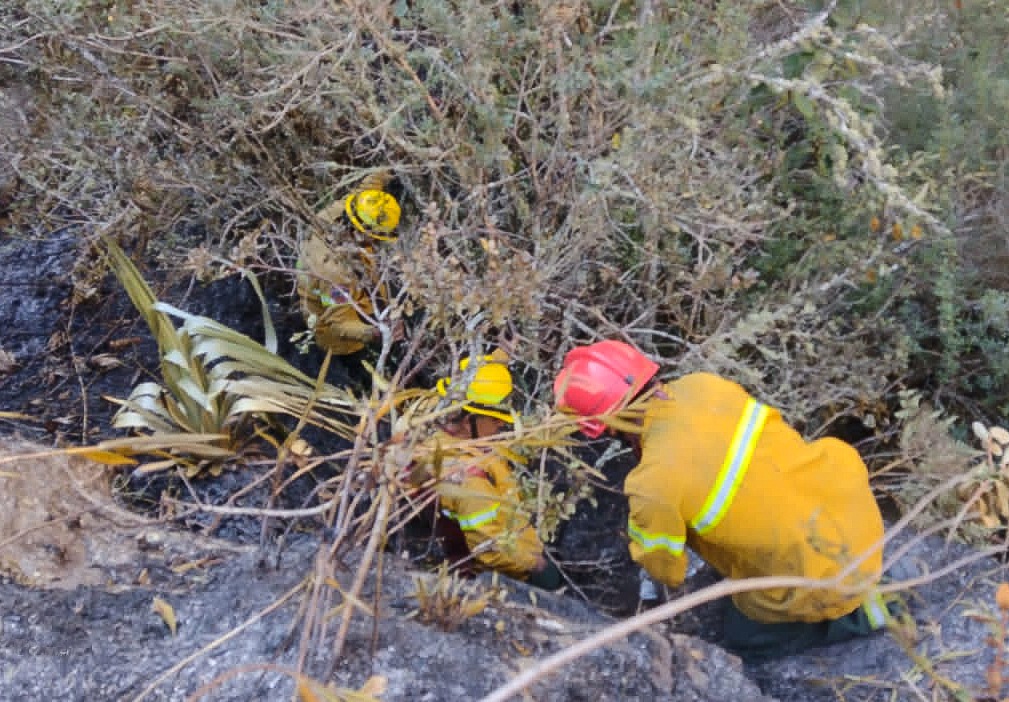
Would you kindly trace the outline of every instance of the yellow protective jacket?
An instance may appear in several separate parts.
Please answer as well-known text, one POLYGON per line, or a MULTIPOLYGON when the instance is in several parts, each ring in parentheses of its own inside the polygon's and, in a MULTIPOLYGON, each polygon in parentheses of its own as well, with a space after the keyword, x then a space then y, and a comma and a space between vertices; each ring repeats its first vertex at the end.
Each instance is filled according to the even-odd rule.
POLYGON ((430 441, 437 444, 441 462, 440 474, 436 478, 435 489, 438 494, 442 516, 457 520, 476 563, 482 568, 498 571, 523 581, 535 567, 543 551, 543 546, 527 516, 518 509, 520 502, 519 487, 509 466, 508 458, 500 453, 464 446, 460 440, 439 431, 430 441))
MULTIPOLYGON (((359 274, 336 254, 326 233, 318 232, 309 236, 302 246, 299 265, 305 272, 299 276, 298 289, 303 313, 307 320, 314 320, 314 331, 317 344, 335 355, 350 355, 377 340, 378 330, 361 318, 358 308, 368 315, 373 314, 373 305, 368 293, 362 286, 359 274)), ((362 253, 364 268, 372 274, 370 283, 377 284, 374 277, 373 251, 365 248, 362 253)))
MULTIPOLYGON (((344 199, 340 199, 318 213, 317 218, 330 225, 327 229, 317 228, 302 243, 299 254, 298 267, 302 272, 298 278, 298 292, 305 320, 314 320, 314 331, 317 344, 335 355, 348 355, 378 340, 378 330, 361 318, 358 308, 368 316, 374 312, 368 289, 377 289, 380 299, 387 299, 386 291, 379 284, 373 249, 369 246, 361 248, 360 259, 356 267, 335 249, 340 245, 353 241, 356 235, 344 212, 344 199)), ((383 189, 391 179, 388 173, 380 173, 368 177, 360 184, 359 189, 383 189)))
MULTIPOLYGON (((876 546, 845 584, 869 588, 877 582, 881 570, 883 521, 869 486, 867 468, 853 447, 831 437, 808 443, 773 410, 755 400, 738 384, 709 373, 694 373, 663 387, 668 399, 650 399, 643 424, 641 461, 624 482, 630 505, 630 555, 655 578, 673 587, 683 582, 686 565, 684 546, 688 545, 723 576, 734 579, 774 575, 830 577, 876 546)), ((760 622, 819 621, 838 618, 858 608, 867 597, 831 590, 779 589, 736 594, 733 602, 747 617, 760 622)))

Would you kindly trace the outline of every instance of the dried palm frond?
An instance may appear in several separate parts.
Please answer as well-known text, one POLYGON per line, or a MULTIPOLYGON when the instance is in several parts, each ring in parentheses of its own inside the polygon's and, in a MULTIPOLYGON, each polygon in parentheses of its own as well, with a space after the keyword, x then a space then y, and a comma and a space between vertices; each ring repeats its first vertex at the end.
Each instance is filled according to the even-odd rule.
POLYGON ((137 385, 126 400, 109 399, 122 406, 112 422, 117 427, 149 432, 155 437, 170 437, 177 443, 160 447, 165 460, 155 465, 159 468, 172 468, 174 458, 186 457, 188 475, 197 475, 207 466, 215 474, 220 463, 235 455, 243 441, 256 433, 247 426, 250 418, 272 414, 296 416, 346 438, 354 437, 354 421, 343 418, 355 408, 354 398, 344 390, 325 384, 320 385, 277 355, 275 351, 216 321, 185 312, 158 300, 135 266, 114 241, 105 241, 111 267, 152 331, 160 351, 162 383, 146 382, 137 385), (211 442, 186 440, 193 435, 217 437, 211 442), (177 328, 173 318, 183 320, 177 328))

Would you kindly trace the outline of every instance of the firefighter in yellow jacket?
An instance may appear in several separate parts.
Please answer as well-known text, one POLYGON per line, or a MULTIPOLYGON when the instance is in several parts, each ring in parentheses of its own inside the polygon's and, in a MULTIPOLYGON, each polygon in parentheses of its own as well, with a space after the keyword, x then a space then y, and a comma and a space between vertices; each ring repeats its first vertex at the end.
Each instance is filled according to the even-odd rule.
POLYGON ((807 443, 776 411, 753 398, 739 384, 709 373, 692 373, 662 386, 654 380, 658 366, 632 347, 616 340, 571 349, 553 386, 558 408, 580 416, 581 432, 594 439, 608 429, 602 418, 640 399, 643 413, 639 428, 618 423, 618 434, 637 448, 640 461, 624 482, 630 508, 629 531, 631 556, 654 578, 674 588, 683 582, 687 563, 685 548, 690 547, 724 577, 734 579, 780 575, 830 579, 851 566, 842 587, 833 589, 779 588, 736 594, 727 610, 724 631, 727 646, 751 661, 793 653, 810 647, 864 635, 882 627, 888 614, 879 597, 870 594, 881 573, 883 522, 869 485, 867 469, 854 447, 831 437, 807 443))
POLYGON ((348 355, 380 340, 381 332, 361 317, 361 312, 368 316, 375 312, 369 290, 377 290, 379 298, 388 298, 379 281, 372 241, 394 241, 401 212, 397 199, 385 190, 391 179, 387 173, 379 173, 366 179, 356 191, 319 212, 317 217, 328 226, 316 228, 302 244, 298 264, 300 271, 298 289, 302 310, 319 346, 335 355, 348 355), (360 244, 357 260, 350 259, 339 249, 356 242, 360 244))
MULTIPOLYGON (((494 570, 544 589, 555 589, 561 585, 560 572, 545 556, 543 546, 528 518, 519 509, 519 488, 508 462, 519 458, 504 448, 490 450, 476 441, 492 436, 514 422, 514 414, 505 402, 513 390, 512 376, 506 365, 494 356, 483 356, 477 368, 469 370, 470 358, 459 363, 462 377, 472 376, 461 399, 461 408, 442 422, 440 430, 425 443, 428 458, 438 457, 437 475, 431 475, 431 465, 412 465, 411 482, 432 484, 439 500, 436 529, 449 561, 475 563, 477 569, 494 570)), ((447 377, 436 384, 437 393, 444 398, 455 390, 447 377)))

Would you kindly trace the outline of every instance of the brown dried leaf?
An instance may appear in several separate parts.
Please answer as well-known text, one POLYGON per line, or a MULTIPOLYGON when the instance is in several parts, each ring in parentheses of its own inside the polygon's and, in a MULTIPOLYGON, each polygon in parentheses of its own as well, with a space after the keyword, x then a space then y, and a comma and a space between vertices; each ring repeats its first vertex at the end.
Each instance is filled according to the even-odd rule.
POLYGON ((987 496, 977 501, 980 520, 983 526, 987 528, 996 528, 1000 526, 1001 522, 995 514, 993 509, 987 500, 987 496))
POLYGON ((113 451, 83 447, 78 449, 68 449, 66 453, 81 455, 95 462, 113 466, 136 465, 138 461, 113 451))
POLYGON ((1009 519, 1009 487, 1001 480, 994 481, 995 491, 994 499, 996 511, 1002 519, 1009 519))
POLYGON ((209 556, 192 561, 185 562, 171 567, 172 572, 181 575, 191 570, 207 567, 219 563, 221 559, 209 556))
POLYGON ((176 636, 177 624, 176 616, 172 606, 167 602, 159 597, 155 596, 152 602, 152 610, 160 616, 169 628, 172 636, 176 636))
POLYGON ((315 684, 306 679, 300 678, 299 677, 297 685, 297 693, 299 702, 323 702, 322 698, 316 694, 315 684))
POLYGON ((481 613, 486 608, 487 602, 484 600, 471 600, 463 603, 461 610, 462 616, 467 619, 481 613))
POLYGON ((89 365, 100 370, 108 370, 120 367, 124 365, 124 362, 119 358, 112 354, 99 354, 91 357, 88 361, 89 365))
POLYGON ((303 457, 308 457, 312 455, 314 449, 310 444, 303 439, 297 438, 291 445, 289 450, 294 456, 303 457))
POLYGON ((1004 611, 1009 611, 1009 583, 1002 582, 998 587, 995 598, 997 606, 1004 611))

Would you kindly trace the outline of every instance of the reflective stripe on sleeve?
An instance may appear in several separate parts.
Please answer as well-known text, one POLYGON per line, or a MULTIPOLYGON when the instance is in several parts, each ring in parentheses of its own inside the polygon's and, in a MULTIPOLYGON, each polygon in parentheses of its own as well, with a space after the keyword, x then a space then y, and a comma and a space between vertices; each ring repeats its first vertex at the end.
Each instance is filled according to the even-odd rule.
POLYGON ((690 525, 697 533, 704 534, 718 525, 727 512, 746 474, 754 450, 770 412, 770 408, 749 397, 735 430, 733 437, 714 484, 698 514, 691 520, 690 525))
POLYGON ((494 503, 492 506, 485 510, 475 512, 465 515, 460 515, 444 509, 443 513, 458 522, 460 527, 464 531, 472 531, 493 521, 497 517, 501 503, 494 503))
POLYGON ((650 533, 643 530, 629 520, 628 525, 628 533, 632 541, 636 542, 646 553, 661 549, 669 552, 675 556, 681 556, 684 550, 685 538, 663 533, 650 533))

